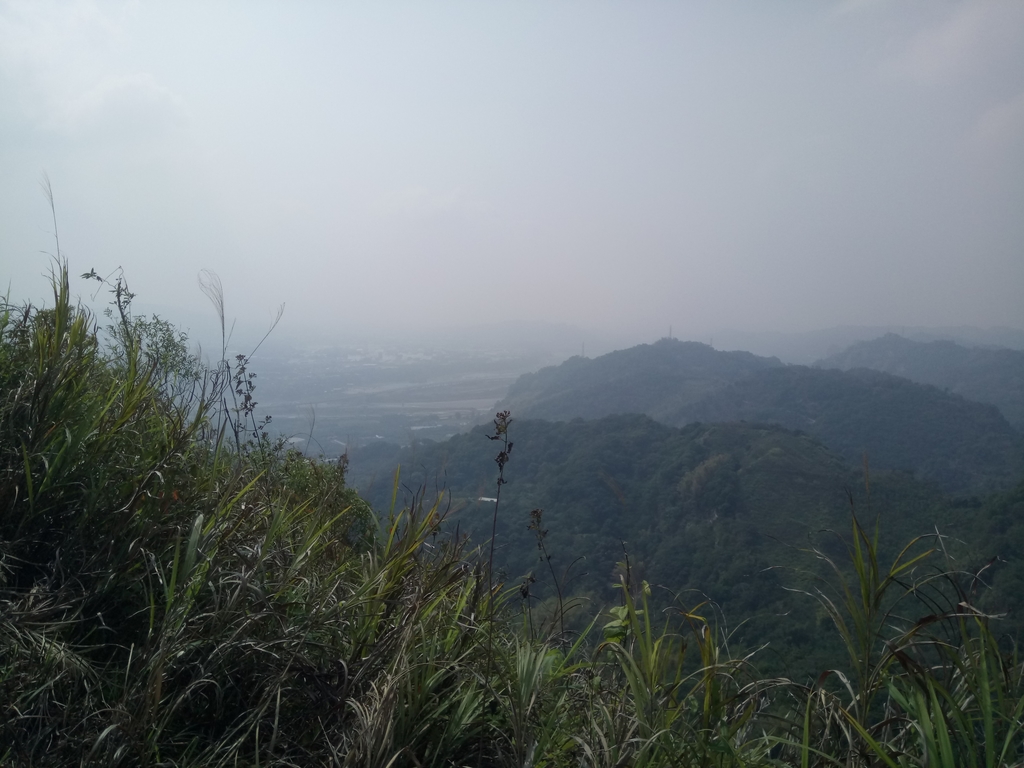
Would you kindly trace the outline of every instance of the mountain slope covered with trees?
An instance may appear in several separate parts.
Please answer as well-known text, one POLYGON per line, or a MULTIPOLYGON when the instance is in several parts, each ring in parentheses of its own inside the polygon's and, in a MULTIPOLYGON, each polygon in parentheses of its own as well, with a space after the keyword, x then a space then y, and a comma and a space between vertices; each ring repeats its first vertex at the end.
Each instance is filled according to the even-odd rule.
POLYGON ((1010 487, 1024 471, 1024 441, 995 408, 903 378, 869 370, 841 371, 783 365, 773 358, 760 358, 746 353, 718 352, 703 344, 664 339, 655 344, 638 346, 591 360, 574 358, 561 365, 523 376, 499 405, 521 417, 566 420, 579 417, 593 419, 615 413, 641 413, 673 427, 696 421, 715 422, 745 421, 771 423, 807 432, 856 465, 866 452, 873 467, 912 471, 946 490, 962 493, 984 493, 1010 487))
POLYGON ((870 368, 941 388, 975 401, 995 405, 1015 428, 1024 431, 1024 351, 963 346, 950 341, 917 342, 891 333, 879 338, 854 344, 842 352, 815 362, 815 367, 848 370, 854 368, 870 368))
MULTIPOLYGON (((669 427, 639 415, 621 415, 586 421, 512 420, 513 450, 505 470, 497 527, 497 564, 513 585, 531 576, 539 581, 531 588, 550 601, 553 583, 564 583, 564 594, 587 598, 593 606, 610 603, 627 559, 634 578, 651 582, 661 603, 713 601, 728 616, 744 616, 746 622, 735 637, 749 647, 768 642, 779 659, 806 659, 827 651, 815 641, 815 616, 795 610, 801 600, 783 588, 803 586, 819 564, 812 547, 835 553, 842 540, 823 531, 844 531, 853 508, 866 520, 878 520, 893 541, 936 530, 959 536, 970 531, 973 513, 905 472, 872 472, 868 494, 862 469, 855 470, 812 437, 775 426, 734 423, 669 427), (531 512, 542 508, 543 553, 531 512), (793 617, 782 625, 775 617, 791 612, 793 617)), ((351 480, 377 509, 391 504, 393 459, 400 461, 404 492, 443 485, 452 495, 451 523, 477 543, 490 538, 496 469, 487 430, 483 427, 441 443, 423 443, 375 464, 353 457, 351 480)))
POLYGON ((563 420, 579 417, 594 418, 621 413, 643 413, 658 420, 755 371, 783 365, 778 359, 759 357, 747 352, 720 352, 704 344, 663 339, 651 345, 641 345, 593 358, 573 357, 559 365, 521 376, 510 388, 507 397, 498 404, 498 409, 507 409, 520 417, 563 420))
POLYGON ((896 376, 865 369, 842 371, 790 366, 757 373, 726 386, 700 402, 680 410, 669 419, 673 423, 746 421, 772 423, 808 432, 855 465, 866 453, 872 466, 911 471, 946 490, 959 493, 986 493, 1011 487, 1024 473, 1024 442, 994 406, 981 404, 896 376))

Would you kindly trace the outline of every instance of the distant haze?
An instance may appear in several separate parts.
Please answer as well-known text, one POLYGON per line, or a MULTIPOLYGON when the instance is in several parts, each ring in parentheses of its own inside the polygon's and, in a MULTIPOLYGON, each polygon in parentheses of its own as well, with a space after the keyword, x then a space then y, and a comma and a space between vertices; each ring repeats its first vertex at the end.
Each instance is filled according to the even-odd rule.
POLYGON ((256 336, 284 301, 284 336, 424 333, 475 325, 493 326, 494 345, 514 326, 574 328, 604 339, 649 340, 667 334, 704 341, 720 327, 748 333, 803 332, 840 326, 1024 328, 1024 3, 857 0, 828 3, 517 2, 513 3, 168 3, 40 2, 0 1, 0 277, 14 300, 44 298, 53 226, 38 181, 45 170, 53 184, 61 243, 75 273, 123 268, 141 303, 187 325, 212 314, 195 281, 201 268, 219 273, 241 329, 256 336))

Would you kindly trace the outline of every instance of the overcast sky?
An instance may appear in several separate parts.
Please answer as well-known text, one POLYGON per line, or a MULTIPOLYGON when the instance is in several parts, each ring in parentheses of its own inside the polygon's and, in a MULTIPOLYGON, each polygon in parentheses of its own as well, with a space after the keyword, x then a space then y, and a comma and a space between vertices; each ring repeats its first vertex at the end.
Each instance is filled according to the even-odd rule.
POLYGON ((43 296, 53 227, 38 181, 45 170, 53 184, 62 248, 74 273, 123 268, 139 298, 183 319, 210 312, 196 281, 201 268, 219 273, 230 312, 242 325, 266 325, 278 303, 287 303, 283 328, 419 329, 474 323, 558 322, 655 338, 668 330, 695 338, 713 328, 800 331, 843 324, 1024 326, 1024 2, 669 2, 53 3, 0 1, 0 274, 14 299, 43 296))

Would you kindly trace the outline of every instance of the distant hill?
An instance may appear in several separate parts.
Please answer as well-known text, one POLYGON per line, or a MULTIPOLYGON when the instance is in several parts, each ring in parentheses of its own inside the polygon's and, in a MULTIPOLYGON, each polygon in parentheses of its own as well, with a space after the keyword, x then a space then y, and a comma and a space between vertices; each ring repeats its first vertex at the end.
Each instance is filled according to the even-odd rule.
POLYGON ((881 372, 864 369, 845 371, 792 366, 762 371, 726 386, 698 403, 687 406, 668 419, 669 423, 742 421, 772 423, 808 432, 855 465, 865 453, 873 466, 911 471, 952 493, 985 493, 1008 488, 1024 475, 1024 442, 995 407, 970 401, 960 396, 881 372))
POLYGON ((815 367, 847 370, 854 368, 869 368, 900 376, 914 381, 939 387, 979 402, 995 405, 1014 427, 1024 430, 1024 352, 1010 349, 994 349, 962 346, 951 341, 918 342, 890 333, 879 338, 854 344, 842 352, 817 361, 815 367))
MULTIPOLYGON (((716 329, 708 334, 717 349, 734 350, 746 350, 762 356, 775 356, 787 363, 810 365, 821 358, 839 353, 854 343, 871 340, 895 331, 893 326, 837 326, 829 328, 800 332, 752 331, 723 328, 716 329)), ((903 337, 920 342, 947 340, 969 347, 1006 348, 1024 351, 1024 330, 1004 327, 986 329, 968 326, 942 327, 901 326, 898 331, 903 337)))
MULTIPOLYGON (((864 477, 810 436, 776 427, 734 423, 671 428, 640 415, 621 415, 590 421, 551 422, 514 419, 510 431, 514 446, 506 471, 498 518, 498 562, 512 587, 533 572, 533 593, 551 598, 551 578, 539 554, 535 531, 529 529, 531 509, 543 508, 544 543, 559 578, 577 557, 584 557, 571 571, 566 592, 602 603, 616 599, 613 590, 628 555, 631 578, 649 580, 664 605, 676 594, 689 606, 710 598, 728 617, 755 616, 736 637, 750 646, 768 642, 788 661, 817 652, 817 617, 810 600, 782 588, 804 583, 800 569, 818 568, 816 560, 803 550, 815 544, 836 555, 842 551, 841 537, 822 530, 849 532, 851 491, 860 514, 867 522, 880 515, 887 542, 901 543, 909 537, 939 528, 954 535, 968 529, 972 521, 934 489, 903 473, 872 473, 870 503, 865 496, 864 477), (776 616, 787 613, 791 619, 780 623, 776 616)), ((430 495, 440 483, 450 490, 454 512, 450 521, 480 546, 489 539, 494 504, 480 499, 494 496, 496 444, 488 441, 483 427, 441 443, 422 444, 400 452, 404 493, 425 487, 430 495)), ((378 509, 387 510, 391 502, 393 464, 376 466, 355 458, 349 478, 378 509)))
POLYGON ((573 357, 560 365, 544 368, 536 373, 523 375, 512 385, 506 398, 498 404, 499 409, 508 408, 517 417, 563 420, 579 417, 595 418, 618 413, 642 413, 660 420, 726 385, 755 371, 783 366, 778 359, 758 357, 746 352, 720 352, 705 344, 668 339, 662 339, 654 344, 637 346, 593 358, 573 357))
POLYGON ((953 493, 984 493, 1009 487, 1024 474, 1024 440, 994 407, 903 378, 870 370, 843 371, 783 365, 776 360, 739 352, 719 352, 704 344, 663 339, 655 344, 634 347, 590 360, 577 357, 518 379, 498 407, 511 409, 514 417, 568 420, 578 417, 592 419, 618 413, 642 413, 669 426, 681 426, 692 421, 772 423, 813 434, 846 460, 858 465, 866 452, 873 467, 911 471, 953 493))

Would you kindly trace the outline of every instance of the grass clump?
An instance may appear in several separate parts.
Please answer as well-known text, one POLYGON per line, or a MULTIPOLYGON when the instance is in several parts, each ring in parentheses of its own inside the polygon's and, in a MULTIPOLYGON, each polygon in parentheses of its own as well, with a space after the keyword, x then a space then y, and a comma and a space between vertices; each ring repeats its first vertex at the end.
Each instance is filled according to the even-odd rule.
MULTIPOLYGON (((357 724, 382 707, 410 713, 408 677, 436 668, 434 691, 480 686, 465 667, 474 657, 474 634, 458 631, 473 620, 472 590, 458 547, 435 543, 437 509, 399 514, 381 538, 369 507, 344 485, 345 465, 315 461, 244 431, 241 408, 229 408, 236 370, 226 365, 205 372, 164 335, 153 344, 152 325, 131 318, 118 293, 114 330, 102 336, 91 313, 72 302, 66 265, 61 264, 53 281, 53 307, 4 307, 0 324, 0 763, 19 765, 176 765, 349 763, 388 747, 387 738, 357 724)), ((475 733, 449 729, 443 737, 430 728, 422 739, 440 739, 444 751, 475 733)), ((396 733, 404 748, 416 748, 415 734, 396 733)))
POLYGON ((1000 642, 989 617, 976 608, 981 577, 943 564, 941 535, 914 539, 886 565, 879 557, 879 532, 866 530, 854 515, 846 566, 818 552, 833 577, 814 593, 848 654, 847 666, 823 671, 812 686, 794 688, 804 709, 800 748, 787 752, 802 765, 926 766, 930 768, 1018 766, 1024 762, 1024 668, 1013 646, 1000 642))

